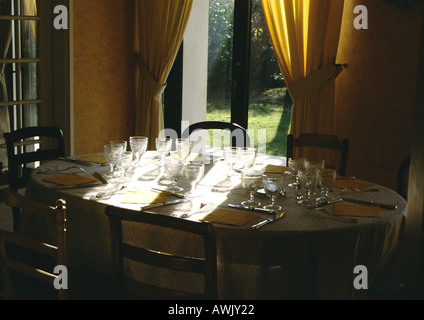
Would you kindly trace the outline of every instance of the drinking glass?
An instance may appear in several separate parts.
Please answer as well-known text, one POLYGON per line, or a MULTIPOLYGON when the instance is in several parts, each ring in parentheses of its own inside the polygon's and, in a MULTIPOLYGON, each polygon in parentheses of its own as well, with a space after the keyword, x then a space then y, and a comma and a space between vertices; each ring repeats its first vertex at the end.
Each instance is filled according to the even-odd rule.
POLYGON ((119 157, 122 152, 123 154, 123 149, 122 145, 118 145, 109 143, 111 144, 108 144, 104 145, 104 154, 107 161, 108 162, 110 167, 110 171, 105 175, 110 178, 111 178, 116 176, 117 170, 117 166, 119 162, 119 157))
POLYGON ((319 171, 317 170, 303 170, 298 172, 299 182, 301 190, 302 188, 303 193, 303 197, 299 202, 302 206, 311 207, 315 207, 317 203, 316 204, 316 200, 312 195, 313 191, 316 189, 318 180, 318 175, 319 171))
POLYGON ((325 160, 308 159, 304 159, 304 166, 305 170, 323 170, 325 166, 325 160))
POLYGON ((179 156, 181 162, 184 163, 185 163, 190 154, 191 150, 191 143, 189 139, 187 138, 178 138, 176 141, 176 149, 179 156))
POLYGON ((238 159, 241 163, 242 167, 242 170, 246 170, 250 169, 254 162, 256 157, 256 149, 252 147, 242 147, 238 148, 238 159))
POLYGON ((224 158, 226 162, 229 167, 228 175, 226 176, 231 176, 233 173, 233 167, 237 160, 238 152, 237 148, 235 147, 224 147, 223 152, 224 158))
POLYGON ((281 193, 281 192, 283 185, 283 176, 278 174, 263 174, 262 177, 263 186, 265 191, 265 194, 271 199, 271 203, 268 205, 264 206, 264 208, 269 209, 273 211, 278 211, 282 209, 281 206, 275 204, 275 200, 278 198, 281 193))
POLYGON ((321 201, 326 201, 330 198, 329 197, 328 193, 330 189, 334 184, 336 180, 337 174, 335 169, 325 169, 320 171, 319 178, 320 187, 322 191, 322 196, 321 201))
POLYGON ((177 158, 175 158, 171 156, 165 158, 165 163, 164 170, 165 174, 171 181, 171 186, 167 188, 168 191, 173 192, 179 192, 183 190, 184 189, 178 186, 177 185, 178 177, 181 175, 184 168, 184 164, 177 158))
POLYGON ((289 158, 288 161, 288 166, 289 170, 291 173, 295 178, 295 182, 289 184, 289 187, 291 187, 295 189, 298 189, 299 187, 299 180, 298 175, 299 171, 303 170, 304 168, 304 158, 295 159, 291 158, 289 158))
POLYGON ((127 173, 129 168, 131 167, 133 158, 133 153, 130 151, 125 151, 119 155, 119 161, 118 168, 120 168, 122 170, 121 177, 125 182, 127 179, 127 173))
POLYGON ((159 155, 159 162, 160 166, 163 166, 165 157, 170 152, 172 145, 172 140, 169 138, 156 138, 155 144, 156 142, 156 148, 159 155))
POLYGON ((200 163, 191 163, 186 165, 185 169, 186 177, 191 186, 191 190, 187 193, 188 196, 195 197, 196 195, 196 188, 199 181, 203 178, 204 174, 204 165, 200 163))
POLYGON ((261 188, 262 184, 262 173, 258 171, 250 170, 244 170, 241 174, 242 185, 245 190, 247 191, 249 199, 240 203, 244 206, 251 208, 257 207, 261 205, 261 203, 255 200, 255 194, 258 189, 261 188))
POLYGON ((129 139, 130 147, 135 159, 135 165, 137 166, 139 165, 141 156, 146 152, 148 143, 148 139, 147 137, 139 136, 131 136, 129 139))
POLYGON ((122 148, 122 152, 127 151, 127 141, 123 140, 114 140, 110 141, 111 146, 112 145, 121 146, 122 148))

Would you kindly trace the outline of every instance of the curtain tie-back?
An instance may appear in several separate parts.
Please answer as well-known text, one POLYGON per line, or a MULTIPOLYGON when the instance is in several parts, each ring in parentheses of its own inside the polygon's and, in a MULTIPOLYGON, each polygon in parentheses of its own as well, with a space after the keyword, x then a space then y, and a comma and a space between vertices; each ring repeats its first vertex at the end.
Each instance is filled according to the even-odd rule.
POLYGON ((136 54, 136 59, 141 73, 141 77, 142 81, 144 81, 149 90, 152 94, 155 100, 160 100, 161 97, 166 87, 166 83, 164 84, 159 84, 152 74, 151 74, 146 65, 141 54, 137 53, 136 54))
POLYGON ((339 73, 339 65, 332 63, 330 63, 322 68, 310 74, 304 78, 300 79, 289 85, 287 87, 291 96, 294 101, 304 98, 317 89, 325 85, 333 76, 337 76, 339 73))

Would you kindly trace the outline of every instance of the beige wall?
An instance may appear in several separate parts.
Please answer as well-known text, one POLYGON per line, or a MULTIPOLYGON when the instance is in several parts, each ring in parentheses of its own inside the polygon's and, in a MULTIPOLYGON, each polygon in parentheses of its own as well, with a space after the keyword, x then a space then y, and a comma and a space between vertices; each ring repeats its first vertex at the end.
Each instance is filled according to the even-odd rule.
POLYGON ((74 106, 74 154, 81 154, 103 151, 103 145, 113 139, 127 139, 133 131, 134 77, 133 22, 133 0, 73 0, 73 66, 74 106))
POLYGON ((417 73, 419 55, 422 3, 406 10, 401 10, 380 0, 363 1, 359 0, 346 0, 345 17, 342 27, 338 63, 347 63, 348 67, 339 76, 336 83, 336 105, 335 126, 337 135, 350 138, 350 154, 348 162, 348 174, 375 182, 392 188, 396 188, 396 175, 398 167, 403 158, 410 153, 413 129, 412 124, 413 111, 415 106, 417 73), (356 30, 353 26, 353 7, 364 3, 368 9, 369 26, 367 30, 356 30))

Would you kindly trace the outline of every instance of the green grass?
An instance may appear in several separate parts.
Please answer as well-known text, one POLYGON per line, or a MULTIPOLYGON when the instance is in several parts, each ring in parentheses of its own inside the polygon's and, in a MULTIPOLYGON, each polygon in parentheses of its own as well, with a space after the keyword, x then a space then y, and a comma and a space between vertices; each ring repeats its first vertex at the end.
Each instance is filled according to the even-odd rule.
MULTIPOLYGON (((266 135, 266 153, 271 155, 286 156, 286 141, 290 123, 290 110, 291 101, 285 97, 285 89, 272 89, 260 94, 255 95, 250 98, 250 103, 248 125, 249 134, 253 135, 254 145, 261 152, 265 152, 261 137, 261 145, 258 147, 258 136, 265 131, 266 135)), ((207 120, 230 121, 231 117, 230 107, 223 105, 222 101, 209 99, 207 111, 207 120)))

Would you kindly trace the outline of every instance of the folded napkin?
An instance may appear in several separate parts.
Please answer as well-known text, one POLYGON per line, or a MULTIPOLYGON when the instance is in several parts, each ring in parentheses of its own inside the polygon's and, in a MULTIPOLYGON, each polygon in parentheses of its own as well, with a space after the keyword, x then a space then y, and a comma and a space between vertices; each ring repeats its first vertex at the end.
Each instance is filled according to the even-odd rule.
POLYGON ((284 166, 274 165, 267 165, 265 168, 264 172, 267 173, 279 173, 283 174, 285 172, 289 170, 288 167, 284 166))
POLYGON ((347 216, 371 217, 381 217, 381 212, 380 207, 376 206, 369 205, 351 204, 334 204, 333 213, 334 215, 347 216))
POLYGON ((366 182, 356 180, 344 179, 337 179, 334 184, 334 187, 344 189, 364 189, 374 185, 374 184, 366 182))
POLYGON ((168 201, 169 199, 170 194, 166 192, 161 193, 151 192, 150 192, 128 191, 124 197, 121 201, 121 203, 134 204, 151 204, 162 203, 168 201))
POLYGON ((73 173, 69 173, 71 174, 67 174, 55 177, 42 179, 44 180, 43 181, 54 183, 54 184, 62 186, 77 186, 98 182, 98 180, 93 178, 83 176, 73 173))
POLYGON ((106 164, 107 162, 106 158, 103 155, 91 154, 89 155, 88 155, 80 157, 77 159, 76 160, 84 162, 96 163, 101 164, 106 164))
POLYGON ((203 221, 207 221, 213 223, 223 224, 237 226, 242 226, 259 217, 259 215, 254 213, 246 212, 241 212, 233 210, 218 209, 218 210, 212 212, 198 220, 203 221))

